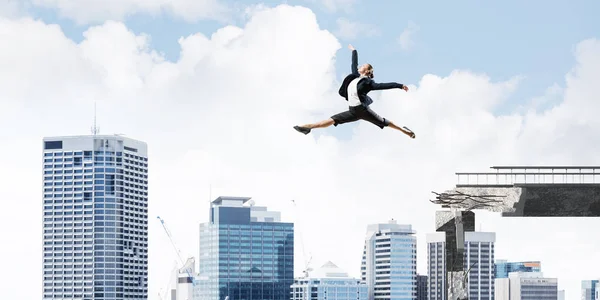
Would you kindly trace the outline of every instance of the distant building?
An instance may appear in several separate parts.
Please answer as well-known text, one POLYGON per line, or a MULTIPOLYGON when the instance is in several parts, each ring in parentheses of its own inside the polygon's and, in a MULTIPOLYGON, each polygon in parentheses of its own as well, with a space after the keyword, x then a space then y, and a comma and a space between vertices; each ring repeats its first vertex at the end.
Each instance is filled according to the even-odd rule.
POLYGON ((537 261, 517 262, 509 262, 505 260, 497 260, 495 264, 495 278, 508 278, 508 274, 511 272, 542 272, 541 267, 541 262, 537 261))
POLYGON ((425 275, 417 275, 417 284, 416 299, 419 300, 428 300, 427 290, 428 286, 427 287, 428 277, 425 275))
POLYGON ((600 287, 599 280, 583 280, 582 283, 581 300, 596 300, 596 296, 597 292, 600 287))
POLYGON ((501 278, 495 279, 495 300, 554 300, 558 299, 557 278, 544 278, 542 272, 510 272, 508 278, 501 278))
POLYGON ((294 227, 292 223, 281 222, 279 212, 268 211, 266 207, 254 206, 254 201, 247 197, 219 197, 211 203, 209 214, 209 222, 200 225, 200 248, 198 281, 194 293, 199 297, 195 300, 222 300, 228 297, 232 300, 244 299, 249 300, 261 300, 265 299, 282 300, 290 300, 290 287, 294 281, 293 273, 294 261, 294 227))
POLYGON ((368 288, 366 284, 357 279, 349 277, 347 273, 331 262, 328 262, 320 268, 310 274, 308 278, 297 279, 291 287, 291 300, 304 300, 308 299, 313 300, 368 300, 368 288))
MULTIPOLYGON (((469 281, 468 292, 470 300, 490 300, 494 298, 494 253, 495 233, 489 232, 465 232, 465 244, 464 265, 465 269, 470 269, 469 274, 469 281)), ((434 232, 436 233, 427 234, 426 238, 428 246, 428 300, 446 300, 446 277, 447 273, 446 268, 446 232, 434 232)))
POLYGON ((193 257, 188 259, 182 267, 177 271, 176 276, 177 279, 175 293, 174 291, 175 297, 173 300, 193 300, 194 294, 194 279, 196 275, 195 268, 195 260, 193 257))
POLYGON ((565 300, 565 292, 564 290, 560 290, 559 289, 558 294, 557 300, 565 300))
POLYGON ((416 287, 417 283, 416 264, 416 241, 415 232, 410 225, 399 225, 393 219, 387 223, 368 225, 361 266, 361 270, 362 276, 361 280, 367 284, 369 291, 369 300, 412 299, 416 299, 416 287))
POLYGON ((195 259, 190 256, 181 268, 175 265, 171 272, 169 284, 163 292, 162 288, 160 294, 160 299, 165 300, 192 300, 196 299, 194 293, 194 282, 197 275, 195 272, 195 259))

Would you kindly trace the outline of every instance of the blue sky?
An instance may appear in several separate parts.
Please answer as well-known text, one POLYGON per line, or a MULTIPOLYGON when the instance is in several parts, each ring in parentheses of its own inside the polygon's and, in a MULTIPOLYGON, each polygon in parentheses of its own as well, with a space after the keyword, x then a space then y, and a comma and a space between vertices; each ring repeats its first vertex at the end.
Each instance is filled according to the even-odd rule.
MULTIPOLYGON (((513 0, 483 2, 474 0, 452 1, 377 1, 377 6, 370 1, 358 1, 348 10, 330 11, 318 1, 299 0, 286 2, 291 5, 302 5, 311 8, 316 14, 321 27, 336 34, 338 18, 373 25, 380 34, 372 36, 359 36, 353 40, 337 36, 344 47, 338 52, 337 67, 339 78, 349 69, 350 54, 345 47, 350 42, 359 50, 360 62, 370 62, 376 67, 376 78, 380 81, 395 81, 416 85, 422 76, 429 73, 444 76, 456 69, 464 69, 487 74, 494 81, 506 80, 517 75, 525 76, 518 89, 507 102, 497 108, 496 114, 506 114, 529 102, 531 98, 543 95, 546 89, 554 84, 564 85, 564 76, 574 65, 573 50, 575 44, 586 38, 600 37, 600 19, 596 17, 600 9, 600 2, 592 0, 564 1, 550 0, 545 1, 539 0, 521 1, 513 0), (419 27, 413 36, 414 47, 405 51, 400 48, 398 38, 411 21, 419 27)), ((137 33, 146 33, 152 36, 152 47, 164 53, 168 60, 177 60, 180 49, 177 41, 180 37, 199 32, 209 35, 226 24, 213 21, 203 21, 188 23, 168 15, 153 16, 137 14, 125 19, 126 25, 137 33)), ((76 41, 82 40, 82 33, 90 25, 76 25, 73 21, 59 16, 54 10, 34 8, 30 14, 47 22, 60 24, 67 36, 76 41)), ((325 132, 333 133, 342 138, 347 137, 355 124, 339 129, 328 128, 325 132)), ((272 7, 283 2, 271 0, 259 2, 242 1, 243 4, 263 3, 272 7)), ((235 25, 244 26, 243 21, 240 17, 235 25)))

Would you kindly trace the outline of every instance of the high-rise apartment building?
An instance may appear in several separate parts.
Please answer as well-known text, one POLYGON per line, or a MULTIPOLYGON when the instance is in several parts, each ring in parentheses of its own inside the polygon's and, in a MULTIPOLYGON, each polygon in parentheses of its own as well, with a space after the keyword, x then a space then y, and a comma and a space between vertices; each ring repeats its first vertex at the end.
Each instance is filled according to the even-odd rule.
POLYGON ((599 280, 583 280, 581 286, 582 290, 581 291, 581 300, 595 300, 597 292, 600 288, 599 280))
POLYGON ((557 278, 544 278, 542 272, 510 272, 508 278, 500 278, 496 279, 496 287, 495 300, 554 300, 558 299, 557 278))
POLYGON ((294 227, 292 223, 281 222, 279 212, 268 211, 266 207, 254 206, 254 201, 247 197, 226 197, 222 196, 211 202, 209 214, 209 222, 200 225, 200 241, 199 274, 195 294, 198 300, 221 300, 226 298, 233 299, 260 300, 266 299, 281 300, 290 300, 290 288, 294 281, 294 227))
POLYGON ((419 300, 428 300, 427 291, 428 293, 428 277, 424 275, 417 275, 417 286, 416 299, 419 300))
POLYGON ((121 136, 93 135, 87 136, 53 137, 43 138, 43 299, 92 299, 96 300, 137 299, 147 299, 148 257, 148 167, 147 144, 121 136))
POLYGON ((416 239, 415 232, 410 225, 400 225, 392 219, 389 223, 368 225, 361 267, 362 281, 367 284, 369 292, 369 300, 390 299, 398 300, 411 299, 416 299, 416 286, 417 282, 416 265, 416 239))
MULTIPOLYGON (((469 299, 490 300, 494 298, 494 253, 495 233, 485 232, 465 232, 464 253, 464 266, 468 271, 468 291, 469 299)), ((427 234, 426 238, 428 249, 428 300, 446 300, 446 295, 447 285, 446 278, 447 274, 446 267, 446 232, 436 232, 427 234)))
POLYGON ((508 278, 508 274, 511 272, 541 272, 541 261, 513 262, 509 262, 506 260, 497 260, 495 264, 495 278, 508 278))
POLYGON ((368 300, 367 294, 368 290, 367 285, 354 278, 351 277, 344 271, 331 262, 328 262, 320 268, 311 273, 307 278, 303 278, 297 279, 291 287, 291 300, 368 300))

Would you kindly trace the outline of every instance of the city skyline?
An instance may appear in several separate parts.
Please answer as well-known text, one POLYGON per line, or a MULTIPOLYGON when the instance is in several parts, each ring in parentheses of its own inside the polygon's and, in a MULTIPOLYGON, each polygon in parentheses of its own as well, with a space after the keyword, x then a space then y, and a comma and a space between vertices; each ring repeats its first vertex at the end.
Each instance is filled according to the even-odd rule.
MULTIPOLYGON (((8 246, 0 248, 0 279, 6 299, 41 299, 43 290, 43 266, 42 213, 42 137, 88 134, 97 104, 97 121, 102 133, 123 135, 147 142, 152 163, 148 175, 148 235, 149 243, 148 296, 157 298, 177 257, 156 216, 164 218, 183 257, 199 255, 198 224, 206 222, 209 204, 216 195, 249 195, 295 224, 298 235, 295 250, 296 274, 310 257, 315 267, 331 260, 354 277, 359 277, 365 226, 391 219, 413 226, 418 241, 424 241, 426 233, 434 231, 433 191, 442 191, 456 184, 455 171, 486 171, 492 165, 600 165, 598 156, 600 127, 597 80, 600 76, 600 35, 599 2, 587 0, 551 5, 539 0, 483 4, 471 2, 440 3, 435 11, 420 2, 370 4, 363 0, 313 0, 267 1, 219 2, 234 10, 227 21, 202 20, 212 11, 208 1, 99 1, 95 2, 40 0, 32 1, 0 1, 0 134, 3 146, 0 158, 0 197, 7 205, 0 212, 0 227, 8 246), (337 93, 340 81, 350 70, 350 42, 358 51, 360 63, 373 63, 378 82, 395 81, 407 84, 410 91, 392 90, 371 93, 375 112, 415 131, 416 139, 363 122, 328 128, 304 137, 293 130, 295 124, 328 117, 345 109, 347 104, 337 93)), ((591 261, 598 261, 597 218, 503 218, 495 213, 477 212, 476 231, 496 232, 496 256, 512 261, 541 260, 546 275, 556 277, 568 300, 580 297, 581 280, 599 277, 591 261)), ((426 243, 417 242, 417 273, 425 274, 426 243)))
MULTIPOLYGON (((132 163, 139 164, 128 160, 128 157, 137 158, 136 154, 140 145, 144 147, 141 151, 145 154, 147 152, 145 143, 140 143, 129 138, 124 138, 119 135, 95 135, 79 136, 71 136, 49 137, 44 138, 44 173, 45 179, 49 179, 48 166, 52 168, 51 163, 57 164, 55 155, 56 157, 58 155, 62 165, 63 154, 69 155, 68 156, 69 163, 74 163, 76 168, 78 167, 82 168, 84 167, 111 165, 120 166, 122 167, 121 163, 132 163), (135 148, 130 146, 124 146, 123 140, 128 141, 130 145, 134 141, 135 148), (128 151, 132 153, 116 152, 118 147, 122 151, 128 151), (84 150, 83 149, 90 149, 97 148, 101 151, 84 150), (66 140, 68 147, 63 147, 66 140), (95 156, 100 156, 100 163, 95 156), (122 160, 119 158, 124 155, 126 158, 122 160), (113 155, 106 158, 103 156, 106 155, 113 155), (82 142, 86 140, 89 141, 87 144, 82 142), (116 162, 104 162, 104 160, 116 162), (112 151, 106 152, 107 149, 112 151), (53 159, 54 162, 49 161, 53 159)), ((507 260, 495 260, 494 255, 493 244, 495 240, 495 233, 475 232, 465 232, 465 256, 468 260, 464 262, 467 264, 469 259, 470 248, 475 247, 478 249, 476 243, 480 243, 483 241, 492 243, 491 250, 491 256, 489 262, 492 262, 492 268, 484 267, 486 271, 489 271, 489 276, 493 276, 493 273, 499 271, 493 268, 494 263, 507 264, 507 260)), ((246 206, 247 209, 252 208, 254 214, 251 218, 253 222, 257 221, 266 222, 279 222, 281 217, 279 212, 270 212, 266 210, 266 207, 259 206, 254 209, 254 200, 252 200, 250 207, 246 206)), ((398 225, 396 220, 392 219, 386 223, 381 223, 374 225, 369 225, 367 236, 378 232, 381 233, 381 230, 388 231, 393 228, 397 229, 408 230, 409 235, 414 233, 411 228, 411 224, 405 229, 406 225, 398 225)), ((210 212, 211 218, 215 218, 216 224, 218 224, 218 214, 213 213, 216 208, 212 208, 214 204, 219 204, 226 200, 232 203, 225 206, 238 207, 242 206, 233 204, 233 202, 238 201, 246 202, 252 198, 248 197, 240 197, 220 196, 211 202, 211 208, 210 212)), ((539 271, 539 261, 535 261, 533 262, 514 262, 508 263, 509 267, 504 267, 509 269, 512 268, 522 272, 522 271, 529 272, 532 267, 538 267, 532 271, 539 271)), ((117 195, 116 190, 124 191, 130 191, 122 188, 123 183, 120 183, 121 187, 110 185, 110 193, 116 195, 117 195)), ((225 218, 227 222, 240 223, 239 216, 233 216, 229 217, 224 215, 220 218, 225 218)), ((98 195, 94 194, 83 200, 96 202, 96 197, 105 195, 98 195)), ((469 285, 472 292, 478 289, 472 285, 478 285, 481 283, 475 282, 471 282, 469 285)), ((147 166, 147 156, 144 156, 139 159, 142 159, 142 165, 147 166)), ((106 175, 94 175, 95 173, 87 176, 93 176, 93 178, 97 178, 103 177, 106 175)), ((136 168, 131 166, 125 166, 125 168, 132 169, 136 168)), ((364 270, 363 271, 363 281, 366 280, 364 270)), ((83 169, 80 170, 82 174, 87 171, 83 169)), ((96 169, 89 169, 92 171, 98 171, 97 167, 96 169)), ((104 202, 104 198, 100 198, 100 202, 104 202)), ((414 286, 416 289, 416 276, 415 278, 414 286)), ((363 265, 365 260, 364 253, 363 254, 363 265)), ((121 173, 129 174, 126 170, 121 173)), ((493 299, 493 285, 491 291, 493 299)), ((95 184, 99 184, 98 180, 96 179, 95 184)), ((439 239, 443 237, 437 237, 433 239, 439 239)), ((438 235, 444 233, 439 231, 438 235)), ((65 165, 66 168, 72 165, 65 165)), ((414 241, 418 244, 418 239, 414 241)), ((199 257, 203 257, 202 252, 199 257)), ((413 271, 415 276, 417 271, 413 271)), ((203 274, 200 274, 200 278, 202 278, 203 274)), ((68 171, 74 173, 77 171, 68 171)), ((483 298, 487 300, 492 298, 483 298)), ((48 191, 47 187, 44 192, 48 191)), ((132 188, 133 186, 133 178, 132 180, 132 188)), ((202 224, 200 224, 202 231, 202 224)), ((145 217, 147 221, 147 215, 145 217)), ((373 247, 376 247, 374 243, 373 247)), ((195 293, 199 293, 196 290, 195 293)), ((111 299, 108 296, 107 299, 111 299)))
MULTIPOLYGON (((115 196, 117 197, 115 202, 129 204, 125 198, 131 197, 122 192, 130 193, 139 193, 136 191, 130 190, 126 187, 139 187, 132 182, 139 180, 121 175, 121 178, 117 173, 129 175, 128 169, 135 170, 139 170, 133 164, 147 168, 147 155, 146 144, 127 138, 116 135, 93 135, 86 136, 76 136, 48 137, 44 138, 44 190, 45 194, 44 198, 44 202, 51 201, 53 197, 70 196, 68 195, 56 194, 57 189, 48 188, 48 186, 56 185, 55 180, 60 179, 60 186, 67 185, 88 184, 88 182, 83 180, 86 178, 96 181, 90 181, 89 184, 94 184, 89 186, 83 186, 78 189, 82 191, 82 200, 75 199, 75 203, 86 201, 94 204, 94 208, 104 207, 104 202, 108 202, 108 197, 115 196), (75 183, 61 183, 63 179, 63 172, 74 174, 75 183), (104 187, 105 176, 113 176, 106 180, 111 181, 110 186, 104 187), (105 170, 105 166, 108 166, 106 172, 114 172, 116 175, 106 175, 102 174, 105 170), (78 182, 76 173, 81 173, 80 177, 80 182, 78 182), (130 159, 141 159, 141 164, 130 159), (138 154, 139 146, 142 146, 141 153, 143 154, 138 154), (131 181, 130 183, 121 182, 124 179, 131 181), (84 189, 91 192, 83 193, 84 189), (92 192, 97 190, 102 190, 102 192, 92 192), (116 168, 115 170, 109 171, 110 168, 116 168), (93 173, 85 175, 83 173, 93 173), (139 157, 136 155, 143 155, 139 157)), ((472 296, 483 297, 480 299, 492 299, 494 290, 493 285, 493 277, 494 273, 503 272, 519 271, 521 272, 540 271, 540 262, 513 262, 509 263, 505 260, 494 260, 494 251, 495 233, 477 232, 465 232, 465 264, 470 265, 473 259, 477 260, 476 265, 484 264, 481 268, 479 266, 471 270, 469 289, 472 296), (478 257, 482 255, 483 252, 486 256, 485 261, 478 261, 478 257), (480 291, 482 278, 484 281, 484 291, 480 291), (504 265, 498 269, 494 268, 494 262, 497 266, 504 265), (483 268, 484 274, 476 274, 483 268), (491 283, 490 290, 486 287, 491 283), (484 280, 485 275, 490 278, 484 280), (484 295, 490 293, 491 297, 484 295), (481 253, 482 249, 481 247, 485 247, 481 253)), ((205 239, 209 237, 204 233, 205 237, 203 243, 202 236, 203 232, 205 232, 207 228, 202 229, 209 224, 217 224, 220 233, 222 225, 228 228, 235 225, 235 231, 239 231, 240 227, 247 222, 281 222, 280 212, 269 212, 266 207, 258 206, 256 207, 253 200, 249 197, 240 197, 220 196, 211 202, 211 207, 209 212, 210 218, 210 223, 200 225, 201 239, 200 237, 201 251, 199 257, 204 258, 204 266, 200 260, 200 269, 199 278, 209 276, 210 272, 206 273, 207 267, 206 263, 209 263, 208 267, 210 269, 216 256, 211 255, 212 259, 210 262, 206 260, 205 256, 202 249, 207 249, 213 243, 205 239), (238 212, 234 209, 242 209, 243 211, 238 212), (251 204, 248 206, 243 206, 247 202, 251 204), (224 211, 219 214, 219 208, 224 211), (248 215, 246 217, 246 210, 248 215)), ((368 257, 370 252, 379 247, 381 253, 381 246, 390 246, 385 243, 390 243, 389 238, 396 234, 410 236, 416 233, 411 229, 411 225, 397 225, 397 221, 393 219, 385 223, 372 224, 368 226, 367 235, 365 242, 365 246, 362 261, 362 281, 366 282, 370 282, 370 274, 375 270, 370 271, 366 268, 365 261, 371 261, 368 257), (378 235, 377 242, 373 239, 378 235), (388 240, 379 240, 385 238, 387 236, 388 240)), ((410 282, 411 287, 404 286, 402 289, 407 290, 413 290, 412 296, 416 298, 416 289, 417 285, 416 278, 416 264, 417 260, 413 257, 413 267, 409 267, 412 271, 412 275, 414 280, 410 282)), ((427 234, 428 244, 434 240, 443 242, 445 239, 445 235, 442 231, 435 234, 427 234)), ((138 245, 136 242, 135 247, 123 240, 121 244, 124 245, 123 250, 128 250, 133 249, 133 254, 138 256, 138 245)), ((112 290, 117 292, 117 294, 111 293, 107 294, 107 299, 111 299, 116 296, 119 297, 119 291, 124 292, 134 291, 114 286, 112 290)), ((391 247, 392 252, 397 251, 393 249, 399 246, 402 248, 406 242, 402 239, 401 243, 395 246, 392 240, 391 247)), ((405 269, 407 266, 392 265, 390 270, 398 270, 405 269)), ((105 218, 96 216, 100 210, 89 211, 94 213, 96 221, 105 218)), ((146 169, 140 169, 143 172, 141 176, 147 180, 146 169)), ((399 288, 406 283, 401 282, 392 284, 393 288, 395 284, 399 288)), ((232 295, 245 296, 252 295, 241 292, 239 294, 235 293, 232 295)), ((142 179, 138 182, 144 184, 147 190, 147 182, 142 179)), ((216 252, 220 252, 221 243, 219 242, 214 245, 219 245, 216 252)), ((96 267, 91 269, 93 273, 88 274, 96 274, 97 264, 96 267)), ((418 242, 413 236, 410 243, 416 243, 418 242)), ((129 278, 122 278, 121 283, 127 282, 129 278)), ((147 283, 141 285, 145 286, 143 290, 146 295, 147 283)), ((148 279, 140 277, 140 284, 148 279)), ((44 221, 49 221, 48 216, 46 211, 44 221)), ((208 290, 200 290, 200 294, 205 294, 208 290)), ((80 296, 74 295, 74 297, 84 297, 83 290, 80 296)), ((378 281, 374 281, 370 283, 375 286, 378 281)), ((106 258, 102 257, 100 262, 104 262, 106 258)), ((104 294, 94 293, 97 297, 104 294)), ((144 252, 147 246, 144 246, 141 252, 144 252)), ((146 222, 147 223, 148 216, 144 215, 146 222)), ((290 277, 290 286, 292 281, 294 277, 290 277)), ((442 262, 447 255, 443 254, 442 262)), ((100 233, 109 229, 101 229, 100 233)), ((125 237, 128 239, 138 239, 131 237, 125 237)), ((80 274, 87 273, 83 269, 80 274)), ((62 187, 57 190, 62 193, 62 187)), ((136 198, 138 196, 132 196, 131 199, 136 198)), ((118 262, 114 257, 112 261, 118 262)), ((232 241, 227 241, 227 246, 232 241)), ((102 275, 107 270, 102 270, 102 275)), ((119 279, 115 282, 118 286, 119 279)), ((87 285, 84 281, 81 285, 87 285)), ((231 255, 225 254, 226 258, 231 255)), ((131 208, 133 210, 139 210, 136 208, 131 208)), ((140 205, 147 207, 147 204, 140 205)), ((107 242, 100 242, 101 245, 107 242)), ((77 194, 72 195, 77 198, 77 194)), ((64 201, 60 199, 60 204, 64 201)), ((82 226, 80 231, 84 231, 82 226)), ((95 254, 94 259, 98 259, 95 254)), ((595 294, 595 290, 590 293, 595 294)), ((407 299, 412 299, 409 295, 407 299)), ((64 180, 69 179, 65 176, 64 180)), ((381 266, 377 265, 378 270, 381 266)), ((145 193, 142 191, 142 197, 145 193)), ((145 261, 147 264, 147 255, 145 261)), ((256 269, 255 266, 250 269, 256 269)), ((44 282, 53 282, 44 280, 44 282)), ((82 214, 87 212, 81 211, 82 214)), ((52 297, 50 293, 48 297, 52 297)), ((61 228, 64 225, 60 224, 61 228)), ((83 239, 80 244, 83 244, 83 239)), ((129 253, 126 251, 123 254, 129 253)), ((219 267, 219 264, 214 265, 219 267)), ((198 291, 193 292, 198 294, 198 291)), ((146 198, 139 198, 142 200, 146 198)), ((126 213, 123 215, 130 215, 126 213)), ((118 232, 114 230, 111 232, 118 232)), ((336 268, 338 266, 332 265, 336 268)), ((100 211, 100 214, 104 213, 100 211)), ((98 229, 92 231, 98 231, 98 229)), ((238 264, 238 267, 242 266, 238 264)))

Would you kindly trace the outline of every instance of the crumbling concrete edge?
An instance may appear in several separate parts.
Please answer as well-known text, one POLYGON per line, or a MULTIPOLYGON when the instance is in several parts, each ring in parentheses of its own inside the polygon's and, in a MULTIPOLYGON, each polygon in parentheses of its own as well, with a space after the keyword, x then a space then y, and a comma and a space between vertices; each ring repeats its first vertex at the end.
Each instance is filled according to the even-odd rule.
POLYGON ((494 212, 500 212, 504 215, 511 216, 522 215, 523 211, 526 193, 526 189, 522 187, 507 187, 474 186, 470 187, 457 187, 452 190, 444 192, 444 194, 453 195, 453 197, 463 199, 463 202, 451 205, 452 207, 460 209, 473 210, 479 209, 494 212), (485 205, 477 202, 479 201, 484 201, 485 205), (466 195, 471 196, 457 196, 457 194, 466 195), (487 199, 481 199, 481 197, 485 197, 487 199))

